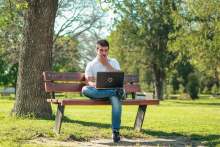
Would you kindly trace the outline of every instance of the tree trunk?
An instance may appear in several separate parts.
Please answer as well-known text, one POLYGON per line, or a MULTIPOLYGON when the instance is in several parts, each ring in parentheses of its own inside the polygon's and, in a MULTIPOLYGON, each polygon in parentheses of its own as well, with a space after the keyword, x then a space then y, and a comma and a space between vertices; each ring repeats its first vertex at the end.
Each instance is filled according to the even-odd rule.
POLYGON ((43 117, 50 118, 52 113, 51 107, 46 101, 47 95, 44 90, 43 78, 42 77, 42 72, 46 70, 51 70, 51 60, 53 40, 53 31, 54 27, 55 15, 57 10, 58 0, 28 0, 28 8, 26 11, 25 17, 24 36, 23 47, 20 52, 18 78, 17 83, 16 100, 12 111, 15 115, 19 116, 28 115, 33 115, 37 117, 43 117))
POLYGON ((219 89, 220 85, 219 80, 219 74, 217 68, 214 69, 214 74, 217 88, 219 89))
POLYGON ((155 92, 155 98, 158 99, 162 100, 164 95, 164 83, 165 75, 165 71, 159 67, 156 67, 159 65, 154 64, 153 67, 154 82, 155 92))

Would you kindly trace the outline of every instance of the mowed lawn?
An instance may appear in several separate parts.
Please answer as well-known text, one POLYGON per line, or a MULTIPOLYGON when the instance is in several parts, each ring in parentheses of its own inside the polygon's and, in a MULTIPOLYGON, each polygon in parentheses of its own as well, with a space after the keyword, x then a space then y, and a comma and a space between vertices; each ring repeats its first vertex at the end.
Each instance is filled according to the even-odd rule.
MULTIPOLYGON (((126 138, 141 138, 147 140, 157 138, 164 138, 169 139, 184 138, 186 141, 186 145, 193 146, 191 143, 193 142, 207 146, 220 146, 220 98, 204 98, 197 100, 165 100, 160 102, 160 105, 156 106, 149 106, 145 118, 142 132, 137 132, 133 131, 133 126, 137 110, 137 106, 123 106, 121 135, 126 138)), ((69 106, 65 108, 65 117, 62 126, 60 135, 55 135, 53 132, 54 120, 37 119, 32 117, 22 118, 11 117, 10 112, 14 104, 14 100, 7 98, 0 98, 0 146, 38 146, 26 143, 29 141, 41 137, 49 138, 54 140, 69 141, 88 141, 92 139, 107 138, 111 137, 111 106, 69 106)), ((54 105, 53 108, 54 114, 57 108, 54 105)))

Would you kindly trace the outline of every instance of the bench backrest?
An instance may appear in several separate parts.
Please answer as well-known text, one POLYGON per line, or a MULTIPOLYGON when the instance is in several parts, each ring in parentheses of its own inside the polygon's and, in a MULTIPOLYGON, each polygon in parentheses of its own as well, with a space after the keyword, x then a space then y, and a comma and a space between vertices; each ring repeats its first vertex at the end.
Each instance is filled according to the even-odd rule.
MULTIPOLYGON (((45 91, 48 92, 81 92, 82 87, 85 85, 85 78, 84 73, 76 72, 62 72, 64 73, 59 72, 55 72, 45 71, 44 73, 43 71, 43 76, 45 84, 45 91)), ((124 83, 124 87, 127 93, 131 93, 133 94, 141 91, 140 87, 139 83, 138 85, 139 80, 138 76, 134 75, 125 75, 124 83)))

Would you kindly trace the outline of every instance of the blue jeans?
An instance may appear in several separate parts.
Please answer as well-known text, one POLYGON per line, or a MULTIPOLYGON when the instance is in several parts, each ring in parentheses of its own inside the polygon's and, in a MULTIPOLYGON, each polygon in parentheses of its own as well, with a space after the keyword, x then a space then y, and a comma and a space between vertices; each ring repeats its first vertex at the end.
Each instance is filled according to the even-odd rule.
POLYGON ((120 98, 118 97, 116 93, 116 89, 106 90, 97 90, 96 88, 89 86, 85 86, 82 88, 82 92, 83 94, 91 99, 96 100, 110 100, 110 101, 112 105, 112 127, 113 131, 115 129, 119 130, 120 129, 121 121, 121 112, 122 110, 120 98))

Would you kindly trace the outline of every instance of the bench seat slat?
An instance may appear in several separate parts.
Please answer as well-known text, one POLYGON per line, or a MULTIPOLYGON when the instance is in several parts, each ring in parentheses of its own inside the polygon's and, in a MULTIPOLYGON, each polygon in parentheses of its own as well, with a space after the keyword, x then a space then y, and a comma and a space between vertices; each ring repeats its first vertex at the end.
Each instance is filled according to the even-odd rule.
MULTIPOLYGON (((110 102, 109 101, 99 100, 82 99, 47 99, 47 103, 48 102, 55 104, 59 104, 60 103, 62 105, 110 105, 110 102)), ((127 100, 123 100, 122 103, 124 105, 155 105, 159 104, 159 100, 151 99, 125 99, 127 100)))

